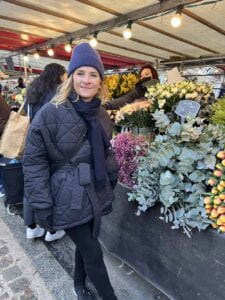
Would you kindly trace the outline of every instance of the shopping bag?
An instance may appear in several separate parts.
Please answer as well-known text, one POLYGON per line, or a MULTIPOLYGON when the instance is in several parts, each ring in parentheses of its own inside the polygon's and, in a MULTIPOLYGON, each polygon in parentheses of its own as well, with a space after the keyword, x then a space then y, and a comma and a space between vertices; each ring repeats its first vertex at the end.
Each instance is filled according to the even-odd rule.
POLYGON ((21 107, 21 109, 17 112, 12 111, 10 114, 9 118, 3 132, 0 142, 0 155, 1 153, 4 157, 11 158, 17 158, 22 156, 25 145, 25 142, 30 123, 30 120, 29 116, 25 116, 21 114, 21 111, 23 107, 21 107))
POLYGON ((2 167, 3 186, 4 186, 6 197, 6 204, 14 204, 23 203, 24 187, 24 178, 23 174, 22 163, 16 163, 10 164, 10 163, 2 167))

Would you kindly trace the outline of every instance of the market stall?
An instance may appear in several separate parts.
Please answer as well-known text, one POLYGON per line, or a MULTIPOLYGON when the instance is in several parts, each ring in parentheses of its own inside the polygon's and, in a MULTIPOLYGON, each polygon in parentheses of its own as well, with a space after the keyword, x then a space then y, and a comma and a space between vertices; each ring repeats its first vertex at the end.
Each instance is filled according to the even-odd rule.
MULTIPOLYGON (((147 280, 173 299, 222 299, 225 293, 223 273, 225 262, 224 249, 225 215, 225 118, 224 112, 225 104, 222 89, 224 83, 225 57, 224 20, 225 2, 220 0, 198 1, 194 0, 142 1, 112 1, 108 0, 94 1, 64 1, 55 6, 55 1, 47 0, 44 5, 33 0, 6 0, 0 2, 0 57, 2 69, 11 76, 13 72, 20 70, 20 74, 26 73, 25 80, 41 70, 46 63, 54 60, 66 66, 71 55, 72 47, 81 42, 88 42, 99 50, 106 70, 105 84, 108 89, 108 100, 113 101, 133 90, 139 82, 139 69, 146 63, 154 65, 158 72, 160 82, 144 86, 145 90, 144 98, 137 99, 115 111, 109 112, 116 128, 112 145, 120 167, 119 182, 115 191, 114 209, 112 214, 103 220, 101 239, 103 245, 113 254, 123 260, 147 280), (170 80, 167 72, 177 65, 178 69, 173 69, 170 80), (219 92, 215 93, 219 83, 219 92)), ((23 104, 27 90, 19 89, 9 95, 10 100, 23 104)))

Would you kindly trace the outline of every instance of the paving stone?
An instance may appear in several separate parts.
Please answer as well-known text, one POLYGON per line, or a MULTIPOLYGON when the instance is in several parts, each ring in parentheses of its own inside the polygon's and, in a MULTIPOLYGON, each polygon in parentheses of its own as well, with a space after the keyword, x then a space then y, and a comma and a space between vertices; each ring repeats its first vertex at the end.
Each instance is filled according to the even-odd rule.
POLYGON ((7 246, 4 246, 0 248, 0 256, 3 256, 9 253, 9 250, 7 246))
POLYGON ((14 266, 12 267, 7 269, 2 272, 2 274, 5 280, 10 281, 20 276, 22 273, 18 266, 14 266))
POLYGON ((10 255, 6 257, 3 257, 0 261, 0 269, 3 269, 8 267, 13 263, 13 259, 11 255, 10 255))
POLYGON ((28 287, 25 291, 24 295, 22 295, 20 296, 20 300, 37 300, 39 299, 35 296, 33 291, 29 288, 28 287))
POLYGON ((4 290, 4 287, 1 281, 0 284, 0 294, 2 294, 4 290))
POLYGON ((18 293, 23 291, 27 289, 29 286, 29 282, 27 278, 22 277, 17 280, 16 280, 10 284, 9 285, 9 286, 12 290, 14 293, 18 293))
POLYGON ((7 243, 5 241, 0 239, 0 248, 3 244, 4 245, 7 243))
POLYGON ((9 299, 9 294, 7 292, 5 293, 4 294, 0 296, 0 300, 9 299))

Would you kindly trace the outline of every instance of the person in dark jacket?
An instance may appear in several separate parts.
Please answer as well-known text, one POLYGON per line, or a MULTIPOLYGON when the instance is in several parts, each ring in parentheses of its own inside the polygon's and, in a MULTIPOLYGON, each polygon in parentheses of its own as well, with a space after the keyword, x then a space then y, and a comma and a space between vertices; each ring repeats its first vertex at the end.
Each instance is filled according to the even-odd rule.
MULTIPOLYGON (((5 126, 9 118, 10 112, 10 108, 6 101, 5 100, 0 93, 0 139, 3 132, 5 126)), ((0 198, 4 196, 5 196, 3 185, 2 176, 2 170, 0 166, 0 198)))
POLYGON ((103 107, 108 110, 117 110, 124 106, 133 102, 138 99, 143 98, 147 90, 146 86, 149 86, 154 85, 159 82, 158 75, 157 71, 150 65, 152 64, 146 64, 141 68, 140 73, 140 79, 138 83, 136 84, 134 89, 126 94, 118 98, 108 101, 103 104, 103 107))
POLYGON ((10 113, 10 108, 6 101, 5 100, 1 94, 0 97, 0 138, 2 134, 5 126, 8 120, 10 113))
POLYGON ((115 169, 111 169, 108 164, 110 145, 110 140, 112 136, 112 124, 106 111, 101 105, 101 99, 104 89, 103 83, 104 69, 99 53, 86 42, 74 47, 68 70, 68 78, 63 84, 51 102, 46 104, 36 115, 30 127, 27 138, 23 162, 23 168, 25 179, 25 191, 28 201, 34 210, 40 226, 55 230, 64 229, 76 245, 74 281, 74 292, 80 300, 90 300, 95 298, 85 285, 86 273, 90 279, 103 300, 117 300, 112 288, 103 259, 103 254, 98 239, 102 216, 110 213, 112 209, 112 202, 114 198, 113 190, 115 179, 115 169))
POLYGON ((24 81, 22 77, 19 77, 18 80, 18 86, 15 87, 21 89, 22 89, 26 87, 24 83, 24 81))
MULTIPOLYGON (((36 78, 34 80, 30 86, 27 91, 26 101, 24 107, 25 111, 30 115, 31 123, 36 114, 41 108, 45 104, 49 102, 52 99, 56 92, 57 87, 66 79, 67 73, 65 69, 62 65, 55 63, 50 64, 46 65, 42 73, 36 78)), ((45 229, 41 227, 35 223, 35 218, 33 210, 25 196, 24 199, 24 220, 26 227, 26 238, 31 239, 41 237, 45 234, 45 229)), ((45 236, 45 240, 50 242, 62 238, 65 234, 65 230, 59 230, 57 231, 47 231, 45 236)))

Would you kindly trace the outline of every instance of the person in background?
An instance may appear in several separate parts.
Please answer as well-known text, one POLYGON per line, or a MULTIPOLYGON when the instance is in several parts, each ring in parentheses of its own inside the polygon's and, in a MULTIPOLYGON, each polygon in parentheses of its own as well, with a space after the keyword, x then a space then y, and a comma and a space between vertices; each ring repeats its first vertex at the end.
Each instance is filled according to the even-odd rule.
POLYGON ((28 133, 23 160, 23 169, 25 177, 25 190, 28 201, 34 209, 40 224, 43 228, 64 229, 76 245, 74 281, 74 292, 79 300, 91 300, 95 298, 85 285, 86 273, 103 300, 117 300, 110 282, 104 262, 102 250, 98 239, 102 215, 109 214, 112 210, 112 202, 114 198, 112 174, 114 170, 110 169, 107 163, 110 149, 110 140, 112 136, 112 125, 109 117, 105 109, 101 107, 101 100, 104 90, 103 82, 104 76, 104 69, 99 53, 87 43, 82 43, 74 48, 68 70, 68 79, 64 82, 51 102, 45 105, 37 114, 32 123, 28 133))
MULTIPOLYGON (((41 108, 45 104, 51 100, 55 94, 58 86, 67 78, 67 73, 65 69, 62 65, 55 63, 50 64, 46 65, 42 73, 36 78, 34 80, 30 86, 27 91, 26 100, 24 107, 25 112, 29 113, 31 123, 36 114, 41 108)), ((26 227, 26 238, 31 239, 41 237, 45 234, 45 229, 40 227, 39 225, 35 223, 35 217, 34 212, 32 208, 26 198, 24 196, 24 220, 26 227)), ((65 234, 65 230, 59 230, 57 231, 47 231, 45 236, 45 240, 50 242, 62 238, 65 234)))
POLYGON ((141 68, 140 73, 140 81, 136 84, 134 89, 126 94, 120 97, 104 103, 103 106, 106 110, 117 110, 126 105, 127 104, 131 103, 138 99, 143 98, 147 90, 146 86, 149 86, 154 85, 159 82, 158 75, 157 71, 150 65, 152 64, 146 64, 141 68))
POLYGON ((9 116, 10 112, 10 108, 6 101, 5 100, 1 94, 0 97, 0 139, 3 132, 6 122, 7 123, 9 116))
POLYGON ((18 88, 22 89, 26 87, 24 83, 24 81, 22 77, 19 77, 18 80, 18 85, 15 87, 18 88))
MULTIPOLYGON (((6 102, 2 96, 1 94, 0 97, 0 140, 5 126, 9 118, 10 112, 10 108, 8 104, 6 102)), ((2 177, 2 170, 0 166, 0 197, 4 197, 5 195, 3 186, 2 177)))

